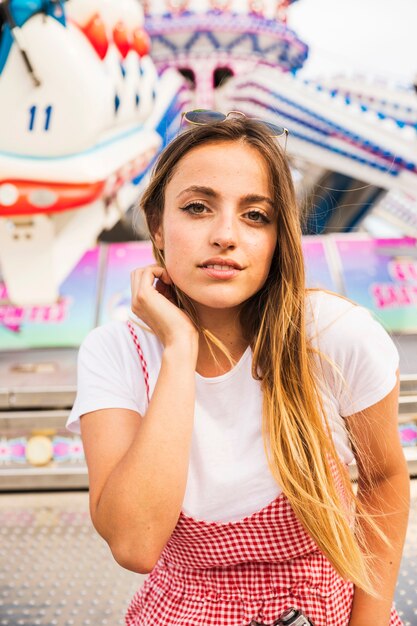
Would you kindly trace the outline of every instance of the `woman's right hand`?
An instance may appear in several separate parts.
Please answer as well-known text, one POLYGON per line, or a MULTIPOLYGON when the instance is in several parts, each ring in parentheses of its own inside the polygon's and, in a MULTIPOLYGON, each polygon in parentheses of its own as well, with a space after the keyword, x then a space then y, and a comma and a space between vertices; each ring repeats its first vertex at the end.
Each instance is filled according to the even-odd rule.
POLYGON ((172 296, 172 281, 166 270, 158 265, 153 265, 136 269, 131 272, 132 311, 155 332, 165 348, 181 343, 187 342, 196 354, 198 348, 198 332, 194 324, 186 313, 178 308, 172 296), (159 280, 154 287, 155 278, 159 280))

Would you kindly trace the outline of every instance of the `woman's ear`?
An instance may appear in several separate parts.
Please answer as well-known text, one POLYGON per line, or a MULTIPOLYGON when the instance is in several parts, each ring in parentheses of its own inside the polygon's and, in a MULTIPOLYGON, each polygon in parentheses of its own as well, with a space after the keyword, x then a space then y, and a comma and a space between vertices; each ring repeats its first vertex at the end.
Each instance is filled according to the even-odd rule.
POLYGON ((159 225, 154 234, 154 239, 156 246, 159 250, 163 250, 164 246, 163 234, 162 229, 162 225, 159 225))

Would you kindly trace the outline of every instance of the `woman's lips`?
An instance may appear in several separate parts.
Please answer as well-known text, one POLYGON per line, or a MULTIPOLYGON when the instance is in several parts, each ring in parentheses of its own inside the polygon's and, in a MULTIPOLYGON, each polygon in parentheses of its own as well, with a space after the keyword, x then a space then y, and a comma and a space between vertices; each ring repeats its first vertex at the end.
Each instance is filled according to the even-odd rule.
POLYGON ((206 275, 216 279, 224 280, 232 278, 238 274, 241 270, 238 269, 229 265, 223 265, 215 265, 201 266, 200 269, 205 272, 206 275))

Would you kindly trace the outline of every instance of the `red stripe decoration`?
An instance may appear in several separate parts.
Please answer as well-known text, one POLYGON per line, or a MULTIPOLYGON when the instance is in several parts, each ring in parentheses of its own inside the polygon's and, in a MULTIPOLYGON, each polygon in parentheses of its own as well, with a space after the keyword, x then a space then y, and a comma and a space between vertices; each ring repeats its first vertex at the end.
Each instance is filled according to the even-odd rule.
POLYGON ((132 323, 128 320, 127 325, 136 347, 139 357, 143 371, 148 403, 149 405, 150 400, 149 379, 149 375, 146 362, 136 334, 132 323))

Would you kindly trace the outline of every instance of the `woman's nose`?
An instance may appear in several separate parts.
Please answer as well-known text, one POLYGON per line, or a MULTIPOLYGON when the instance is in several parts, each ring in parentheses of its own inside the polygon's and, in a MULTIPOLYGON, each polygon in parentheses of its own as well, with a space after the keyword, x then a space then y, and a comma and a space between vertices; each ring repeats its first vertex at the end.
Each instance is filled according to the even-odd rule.
POLYGON ((232 218, 224 218, 216 221, 212 232, 211 241, 212 244, 223 249, 235 248, 237 244, 237 236, 236 227, 232 218))
POLYGON ((214 245, 223 249, 234 249, 236 246, 236 242, 231 238, 220 238, 220 237, 215 239, 214 244, 214 245))

